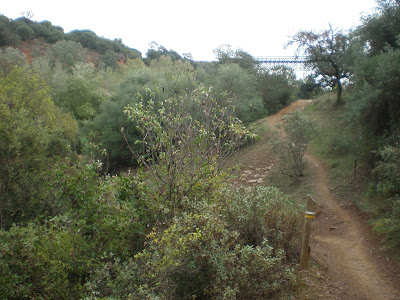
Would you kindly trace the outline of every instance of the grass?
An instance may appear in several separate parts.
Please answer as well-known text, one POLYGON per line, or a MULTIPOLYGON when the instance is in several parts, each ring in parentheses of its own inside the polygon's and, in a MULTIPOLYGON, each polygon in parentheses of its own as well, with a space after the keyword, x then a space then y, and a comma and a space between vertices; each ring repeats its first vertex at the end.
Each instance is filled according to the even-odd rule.
POLYGON ((309 151, 325 163, 329 173, 330 179, 330 184, 336 194, 347 200, 346 202, 359 202, 362 197, 362 191, 365 187, 364 176, 368 170, 368 166, 364 163, 362 147, 360 139, 360 130, 357 124, 351 124, 346 119, 345 105, 336 105, 335 95, 331 94, 325 94, 318 99, 304 110, 305 115, 313 121, 317 130, 317 134, 313 141, 309 144, 309 151), (354 176, 354 172, 355 160, 357 160, 356 176, 354 176))

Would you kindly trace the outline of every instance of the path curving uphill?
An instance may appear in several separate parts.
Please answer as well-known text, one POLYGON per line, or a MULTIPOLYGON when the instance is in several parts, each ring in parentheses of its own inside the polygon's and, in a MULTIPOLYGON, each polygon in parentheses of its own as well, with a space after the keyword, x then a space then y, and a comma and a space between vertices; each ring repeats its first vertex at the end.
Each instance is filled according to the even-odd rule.
MULTIPOLYGON (((342 299, 361 300, 400 299, 400 270, 376 250, 376 245, 372 238, 371 230, 362 214, 353 205, 346 208, 339 204, 329 187, 328 173, 322 162, 310 153, 306 153, 305 159, 309 173, 313 180, 313 187, 317 204, 317 216, 313 226, 311 241, 311 257, 318 264, 321 271, 311 285, 318 291, 317 299, 342 299)), ((243 164, 243 171, 242 176, 247 184, 254 185, 262 183, 261 174, 270 170, 274 163, 274 159, 267 155, 268 145, 260 142, 245 152, 241 160, 243 164), (253 179, 248 180, 251 174, 255 175, 253 179), (259 178, 259 183, 254 178, 259 178)), ((313 101, 310 100, 300 100, 293 103, 276 114, 265 119, 259 124, 265 124, 273 128, 282 120, 283 116, 297 109, 301 109, 313 101)))

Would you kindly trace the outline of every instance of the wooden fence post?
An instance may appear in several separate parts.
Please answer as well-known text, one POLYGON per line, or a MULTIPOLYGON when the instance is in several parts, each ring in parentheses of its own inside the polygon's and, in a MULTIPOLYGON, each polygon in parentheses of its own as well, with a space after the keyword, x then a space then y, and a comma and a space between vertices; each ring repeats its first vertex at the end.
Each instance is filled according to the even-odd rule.
POLYGON ((315 209, 316 203, 312 198, 310 195, 308 195, 307 202, 305 217, 305 222, 302 241, 302 245, 300 263, 300 269, 305 270, 309 269, 310 259, 310 253, 311 249, 309 245, 311 231, 312 223, 315 217, 315 209))

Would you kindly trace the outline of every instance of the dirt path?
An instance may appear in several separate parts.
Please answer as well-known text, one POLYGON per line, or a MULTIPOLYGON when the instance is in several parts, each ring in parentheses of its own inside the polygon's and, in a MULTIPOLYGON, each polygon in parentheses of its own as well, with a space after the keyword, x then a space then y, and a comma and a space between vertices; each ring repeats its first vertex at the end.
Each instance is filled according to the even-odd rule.
MULTIPOLYGON (((400 299, 400 272, 382 255, 375 251, 376 246, 372 238, 370 229, 361 213, 353 206, 345 208, 338 203, 329 187, 328 174, 322 163, 308 152, 304 157, 313 180, 313 186, 318 207, 316 221, 314 222, 311 243, 311 257, 319 266, 322 271, 311 284, 318 292, 318 299, 375 299, 400 299)), ((252 185, 260 184, 274 165, 274 159, 267 155, 269 147, 263 143, 257 143, 256 146, 250 148, 240 159, 243 164, 241 177, 243 182, 252 185)), ((300 100, 270 117, 266 118, 263 122, 271 127, 276 126, 285 114, 309 104, 311 100, 300 100)))
POLYGON ((327 172, 319 160, 307 153, 305 157, 314 183, 318 205, 317 214, 311 246, 312 252, 312 257, 325 272, 325 278, 320 277, 325 284, 322 299, 400 299, 400 292, 399 279, 389 262, 379 255, 372 240, 370 230, 363 217, 355 207, 345 208, 338 204, 329 188, 327 172))
MULTIPOLYGON (((262 184, 277 160, 271 155, 272 151, 271 145, 265 141, 270 139, 268 131, 268 128, 274 128, 281 119, 285 115, 296 109, 304 108, 306 105, 312 102, 312 100, 299 100, 286 107, 277 113, 273 115, 256 122, 257 127, 263 127, 266 132, 264 132, 260 142, 256 143, 245 148, 240 154, 240 170, 237 170, 236 174, 239 175, 239 183, 252 186, 259 184, 262 184)), ((236 159, 231 159, 227 164, 227 168, 232 167, 237 163, 236 159)))

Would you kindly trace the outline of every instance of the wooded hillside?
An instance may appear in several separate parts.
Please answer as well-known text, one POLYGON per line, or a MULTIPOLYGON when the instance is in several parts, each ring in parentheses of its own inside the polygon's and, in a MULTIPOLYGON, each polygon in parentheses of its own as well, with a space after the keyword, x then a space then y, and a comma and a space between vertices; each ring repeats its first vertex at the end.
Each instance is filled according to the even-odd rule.
MULTIPOLYGON (((337 93, 336 103, 328 108, 343 113, 338 117, 336 133, 318 136, 330 145, 325 152, 337 157, 350 153, 357 157, 363 178, 358 191, 366 209, 389 249, 400 247, 400 139, 400 43, 400 0, 380 0, 378 4, 379 12, 364 19, 360 27, 351 31, 340 31, 333 27, 321 32, 301 31, 289 41, 308 57, 307 62, 316 74, 298 81, 293 70, 283 67, 267 70, 257 63, 250 54, 227 47, 216 48, 216 62, 196 62, 154 42, 144 58, 140 52, 124 45, 120 39, 107 40, 90 31, 73 31, 69 33, 47 21, 37 22, 24 18, 13 20, 0 15, 0 297, 11 299, 41 298, 64 299, 273 299, 296 297, 302 275, 297 271, 304 206, 275 187, 266 185, 248 188, 231 179, 235 171, 226 161, 245 147, 257 142, 258 136, 250 129, 253 122, 277 111, 299 98, 310 99, 332 91, 337 93)), ((293 113, 282 128, 287 132, 276 144, 281 167, 280 172, 289 178, 308 176, 302 160, 308 144, 315 136, 314 125, 306 114, 293 113)), ((347 176, 353 169, 345 169, 342 175, 347 176)))

